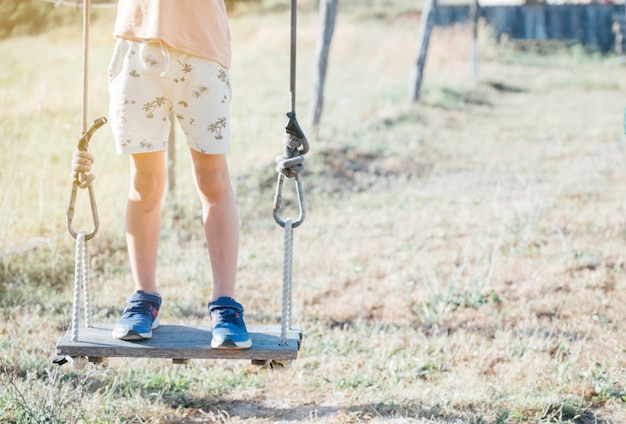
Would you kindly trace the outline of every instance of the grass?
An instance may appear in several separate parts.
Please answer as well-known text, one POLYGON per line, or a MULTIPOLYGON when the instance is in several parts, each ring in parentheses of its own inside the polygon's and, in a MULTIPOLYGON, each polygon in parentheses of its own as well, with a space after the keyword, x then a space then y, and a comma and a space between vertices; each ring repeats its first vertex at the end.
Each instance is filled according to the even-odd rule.
MULTIPOLYGON (((313 140, 304 178, 309 208, 307 220, 295 233, 294 288, 296 320, 305 330, 300 358, 287 369, 270 371, 235 361, 196 361, 177 367, 166 360, 112 359, 108 367, 73 368, 52 366, 56 342, 70 322, 73 274, 73 241, 64 231, 64 215, 70 188, 70 157, 78 138, 80 102, 80 28, 66 27, 45 35, 0 41, 5 68, 0 75, 3 107, 0 129, 6 150, 0 176, 0 313, 0 422, 201 422, 224 423, 314 422, 319 423, 618 423, 626 421, 626 342, 622 317, 626 291, 624 195, 623 68, 614 58, 590 55, 573 46, 544 55, 507 44, 496 45, 483 28, 478 84, 472 84, 469 63, 469 36, 464 28, 437 29, 433 35, 420 104, 404 104, 417 33, 416 18, 384 19, 349 10, 338 18, 327 83, 327 101, 318 140, 313 140)), ((232 23, 234 61, 233 148, 229 157, 240 206, 242 232, 238 297, 246 306, 248 323, 276 323, 279 317, 282 264, 282 231, 272 222, 273 158, 279 153, 288 99, 288 34, 285 10, 272 13, 236 16, 232 23)), ((159 276, 164 298, 163 321, 175 323, 203 323, 210 284, 205 247, 198 230, 198 205, 190 178, 185 147, 177 143, 177 190, 165 200, 159 276)), ((114 321, 131 284, 122 234, 128 159, 115 156, 107 126, 95 134, 91 146, 102 229, 91 246, 96 321, 114 321)), ((90 117, 106 115, 106 67, 112 45, 109 12, 102 11, 95 21, 92 42, 90 117)), ((317 24, 314 7, 307 7, 300 16, 298 111, 301 121, 306 117, 317 24)), ((90 226, 87 204, 80 203, 76 226, 90 226)))

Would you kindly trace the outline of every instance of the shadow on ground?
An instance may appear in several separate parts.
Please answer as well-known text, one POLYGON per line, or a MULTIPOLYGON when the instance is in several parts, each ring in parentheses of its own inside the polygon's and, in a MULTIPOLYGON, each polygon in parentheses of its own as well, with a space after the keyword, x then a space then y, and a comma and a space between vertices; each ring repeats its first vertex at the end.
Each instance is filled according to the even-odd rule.
MULTIPOLYGON (((291 407, 269 406, 264 399, 259 398, 255 400, 244 401, 240 400, 207 402, 203 407, 191 410, 178 422, 183 423, 210 422, 221 422, 225 420, 243 421, 248 420, 267 420, 273 422, 296 422, 320 420, 324 422, 334 422, 339 423, 366 422, 377 419, 387 422, 393 422, 404 423, 408 420, 427 420, 440 423, 462 423, 475 424, 493 422, 481 414, 465 408, 463 413, 446 412, 437 406, 432 407, 421 405, 416 401, 407 404, 385 403, 374 403, 358 405, 348 407, 316 405, 303 405, 291 407)), ((565 410, 556 406, 543 411, 548 415, 541 418, 556 423, 564 422, 576 424, 613 424, 613 421, 603 419, 597 416, 591 411, 587 411, 570 414, 565 410)), ((507 422, 508 416, 504 411, 495 421, 507 422)))

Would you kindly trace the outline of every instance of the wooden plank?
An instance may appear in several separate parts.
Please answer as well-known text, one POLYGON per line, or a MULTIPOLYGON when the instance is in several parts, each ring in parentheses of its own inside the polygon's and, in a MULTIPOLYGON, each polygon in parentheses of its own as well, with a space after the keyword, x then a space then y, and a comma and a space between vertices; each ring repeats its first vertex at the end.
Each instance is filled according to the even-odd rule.
POLYGON ((287 331, 287 342, 286 346, 280 346, 280 326, 249 326, 248 330, 252 343, 252 348, 243 350, 229 349, 214 349, 210 348, 211 334, 211 327, 207 326, 162 325, 153 331, 153 339, 141 341, 125 341, 113 338, 110 334, 115 324, 96 324, 91 328, 86 328, 81 325, 77 342, 71 342, 71 331, 67 332, 57 343, 57 354, 62 356, 79 357, 126 357, 149 358, 170 358, 178 360, 191 359, 235 359, 258 360, 291 360, 296 359, 302 337, 301 329, 296 328, 287 331))

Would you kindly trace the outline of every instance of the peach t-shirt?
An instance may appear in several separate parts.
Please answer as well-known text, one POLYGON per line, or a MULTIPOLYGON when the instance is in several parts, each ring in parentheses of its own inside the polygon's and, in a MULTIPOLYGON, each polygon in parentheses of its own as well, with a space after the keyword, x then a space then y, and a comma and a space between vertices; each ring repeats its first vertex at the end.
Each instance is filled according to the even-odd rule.
POLYGON ((229 69, 231 60, 230 37, 226 8, 223 0, 119 0, 117 17, 115 23, 114 36, 127 39, 159 39, 174 48, 189 54, 217 62, 229 69))

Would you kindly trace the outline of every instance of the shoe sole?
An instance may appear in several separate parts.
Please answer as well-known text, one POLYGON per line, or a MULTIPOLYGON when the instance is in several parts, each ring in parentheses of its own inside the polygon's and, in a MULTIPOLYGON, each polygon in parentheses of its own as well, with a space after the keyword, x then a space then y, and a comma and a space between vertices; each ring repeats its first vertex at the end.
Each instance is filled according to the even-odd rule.
POLYGON ((214 349, 247 349, 252 346, 251 339, 243 342, 236 342, 231 339, 225 339, 221 341, 213 340, 211 342, 211 347, 214 349))
POLYGON ((140 333, 134 330, 131 330, 124 334, 117 333, 113 332, 113 337, 121 340, 128 341, 138 341, 150 339, 152 338, 152 332, 148 333, 140 333))
MULTIPOLYGON (((152 338, 152 330, 147 333, 140 333, 137 331, 132 329, 125 332, 121 331, 116 331, 117 329, 115 327, 112 333, 112 337, 118 339, 126 341, 136 341, 147 340, 152 338)), ((158 315, 153 323, 151 330, 158 328, 160 321, 158 315)))

